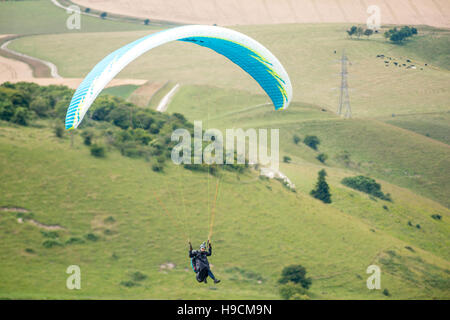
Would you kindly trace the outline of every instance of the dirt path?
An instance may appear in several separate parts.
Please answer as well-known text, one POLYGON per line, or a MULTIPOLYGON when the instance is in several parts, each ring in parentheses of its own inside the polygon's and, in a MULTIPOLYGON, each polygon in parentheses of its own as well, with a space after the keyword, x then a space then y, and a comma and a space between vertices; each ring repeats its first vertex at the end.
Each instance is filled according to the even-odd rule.
POLYGON ((30 61, 35 64, 42 64, 48 67, 50 71, 50 76, 54 78, 61 78, 61 77, 58 73, 57 67, 53 63, 33 57, 27 55, 22 53, 20 53, 8 48, 8 46, 12 40, 7 40, 2 44, 0 48, 2 51, 14 56, 14 58, 18 59, 18 58, 23 61, 30 61))
POLYGON ((159 104, 156 109, 156 111, 163 112, 165 112, 166 111, 171 100, 178 89, 179 89, 180 85, 178 84, 176 84, 161 100, 159 104))

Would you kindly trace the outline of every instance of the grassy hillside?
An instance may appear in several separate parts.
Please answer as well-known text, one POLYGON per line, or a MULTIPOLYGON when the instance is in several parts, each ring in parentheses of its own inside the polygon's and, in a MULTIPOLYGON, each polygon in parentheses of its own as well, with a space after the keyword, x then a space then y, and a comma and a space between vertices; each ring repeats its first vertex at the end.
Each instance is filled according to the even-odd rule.
MULTIPOLYGON (((42 244, 47 239, 39 228, 26 221, 20 225, 14 212, 0 211, 0 228, 2 235, 0 296, 4 298, 188 298, 232 298, 277 299, 276 281, 283 266, 293 263, 305 265, 313 279, 312 298, 387 298, 379 292, 368 291, 365 285, 365 270, 370 263, 381 264, 383 271, 383 288, 388 288, 394 298, 448 298, 448 264, 444 254, 435 254, 421 249, 419 240, 412 244, 392 236, 390 230, 384 230, 340 209, 339 205, 327 206, 302 192, 292 193, 276 182, 261 181, 250 176, 237 180, 233 174, 222 178, 213 238, 214 252, 211 262, 217 275, 224 280, 220 287, 197 285, 186 257, 186 239, 181 234, 187 231, 196 245, 205 238, 208 231, 208 207, 212 202, 215 178, 210 177, 208 197, 208 176, 169 166, 164 173, 153 173, 145 161, 126 158, 111 151, 106 159, 92 158, 77 136, 72 149, 68 139, 58 140, 49 129, 2 126, 0 130, 1 175, 0 186, 1 193, 0 206, 27 208, 32 214, 32 218, 44 224, 62 226, 58 239, 62 244, 72 237, 84 239, 84 243, 45 248, 42 244), (72 264, 80 265, 82 272, 82 291, 70 291, 65 288, 65 269, 72 264), (137 270, 149 277, 130 288, 120 283, 131 280, 137 270), (174 224, 155 199, 155 194, 165 205, 169 213, 179 224, 174 224), (160 266, 170 261, 177 266, 167 272, 160 266), (83 237, 92 232, 100 238, 91 242, 83 237), (406 250, 406 246, 412 247, 414 251, 406 250)), ((448 226, 448 213, 442 223, 448 226)), ((394 199, 400 196, 393 190, 394 199)), ((437 236, 444 231, 436 229, 437 236)))
MULTIPOLYGON (((331 165, 352 169, 357 172, 365 172, 399 185, 436 200, 448 207, 450 203, 448 199, 449 186, 450 149, 448 145, 410 131, 375 120, 342 120, 330 112, 325 112, 316 106, 294 103, 286 111, 274 112, 271 105, 262 105, 266 100, 264 96, 250 95, 243 91, 235 92, 209 87, 186 86, 181 88, 169 108, 169 112, 182 112, 191 120, 204 120, 206 126, 209 118, 210 127, 225 128, 280 128, 280 147, 284 154, 301 158, 316 164, 321 163, 314 158, 320 153, 302 144, 296 146, 293 141, 294 133, 303 138, 307 135, 316 135, 322 141, 318 151, 327 153, 331 165), (348 151, 350 162, 341 159, 344 151, 348 151)), ((433 122, 420 122, 423 128, 444 133, 449 131, 444 127, 439 131, 433 122)), ((445 113, 439 119, 445 119, 445 113)))
MULTIPOLYGON (((344 48, 352 64, 349 68, 349 81, 352 110, 355 117, 389 116, 393 114, 401 114, 448 111, 448 85, 450 78, 446 64, 450 37, 448 31, 426 28, 419 28, 419 36, 402 46, 391 44, 379 34, 367 39, 349 39, 345 31, 348 26, 343 24, 303 25, 291 24, 271 26, 242 26, 235 29, 249 35, 266 46, 277 56, 289 73, 294 88, 293 101, 313 103, 333 111, 337 110, 340 65, 338 61, 344 48), (403 67, 395 67, 392 62, 405 63, 410 59, 417 69, 407 69, 403 67), (381 53, 393 59, 387 68, 383 59, 377 58, 381 53)), ((252 93, 263 93, 257 84, 243 71, 221 56, 210 50, 187 43, 175 42, 154 49, 129 65, 118 77, 141 78, 159 82, 168 80, 188 84, 214 85, 225 88, 245 89, 252 93)), ((111 51, 149 33, 147 31, 75 34, 65 35, 43 35, 14 41, 10 46, 15 50, 34 55, 54 63, 58 66, 61 75, 68 77, 80 77, 86 75, 91 68, 111 51)))

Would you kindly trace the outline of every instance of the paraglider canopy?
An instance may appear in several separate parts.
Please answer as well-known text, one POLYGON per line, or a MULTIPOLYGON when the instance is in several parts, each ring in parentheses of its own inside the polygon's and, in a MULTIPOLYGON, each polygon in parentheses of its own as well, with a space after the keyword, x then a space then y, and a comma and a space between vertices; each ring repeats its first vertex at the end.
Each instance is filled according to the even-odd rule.
POLYGON ((97 64, 89 73, 77 89, 72 99, 67 112, 65 125, 66 129, 73 129, 78 127, 87 111, 98 95, 103 89, 124 67, 144 53, 153 48, 175 40, 193 43, 205 47, 209 48, 226 57, 240 67, 254 78, 271 99, 276 110, 287 108, 292 98, 292 88, 288 74, 275 56, 267 49, 255 40, 239 32, 222 27, 198 25, 190 25, 165 30, 144 37, 126 45, 110 54, 97 64))

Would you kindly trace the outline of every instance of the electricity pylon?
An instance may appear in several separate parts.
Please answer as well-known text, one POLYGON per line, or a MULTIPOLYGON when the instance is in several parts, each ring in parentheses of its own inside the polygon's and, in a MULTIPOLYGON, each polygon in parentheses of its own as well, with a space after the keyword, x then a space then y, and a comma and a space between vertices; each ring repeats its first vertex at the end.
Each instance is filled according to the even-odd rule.
POLYGON ((345 118, 351 118, 351 110, 348 89, 348 85, 347 78, 348 74, 347 69, 347 63, 349 62, 344 50, 342 55, 341 64, 341 85, 340 92, 339 107, 337 113, 339 115, 344 115, 345 118))

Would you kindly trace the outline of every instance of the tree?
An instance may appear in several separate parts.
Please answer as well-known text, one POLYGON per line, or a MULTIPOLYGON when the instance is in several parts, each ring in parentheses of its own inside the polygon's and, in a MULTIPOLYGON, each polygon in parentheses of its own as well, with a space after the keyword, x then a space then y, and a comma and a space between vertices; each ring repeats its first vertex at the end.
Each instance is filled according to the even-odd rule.
POLYGON ((364 31, 362 27, 358 27, 356 31, 356 36, 357 34, 358 40, 360 38, 364 31))
POLYGON ((307 278, 306 275, 307 271, 306 270, 303 266, 299 265, 291 265, 284 268, 283 268, 281 277, 278 282, 281 284, 285 284, 290 282, 301 285, 304 289, 308 289, 311 285, 312 281, 311 278, 307 278))
POLYGON ((318 174, 318 180, 314 189, 310 191, 310 195, 317 199, 318 199, 325 203, 331 203, 331 198, 330 189, 328 184, 326 181, 325 177, 327 176, 326 172, 323 168, 318 174))
POLYGON ((93 144, 90 149, 91 155, 97 157, 101 158, 105 157, 105 148, 102 146, 101 145, 93 144))
POLYGON ((318 137, 314 135, 307 135, 304 140, 304 143, 308 146, 315 150, 317 150, 317 147, 320 143, 320 141, 318 137))
POLYGON ((346 31, 351 38, 352 38, 353 35, 356 34, 357 30, 357 27, 356 26, 352 26, 349 30, 346 31))
POLYGON ((295 144, 298 144, 301 140, 301 138, 297 135, 296 134, 293 136, 293 140, 295 144))
POLYGON ((368 38, 373 34, 373 30, 371 29, 367 29, 364 31, 364 35, 368 37, 368 38))
POLYGON ((324 163, 325 163, 325 162, 328 158, 328 157, 325 153, 321 153, 315 158, 317 159, 321 162, 324 163))
POLYGON ((103 20, 104 19, 107 17, 107 13, 106 12, 102 12, 100 16, 103 20))
POLYGON ((147 25, 151 22, 150 21, 149 19, 145 19, 144 22, 145 25, 147 25))
POLYGON ((284 156, 283 158, 283 162, 286 163, 290 163, 291 162, 291 158, 288 156, 284 156))

